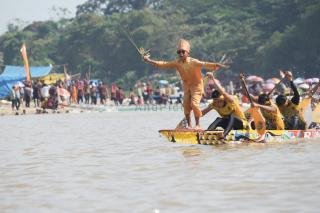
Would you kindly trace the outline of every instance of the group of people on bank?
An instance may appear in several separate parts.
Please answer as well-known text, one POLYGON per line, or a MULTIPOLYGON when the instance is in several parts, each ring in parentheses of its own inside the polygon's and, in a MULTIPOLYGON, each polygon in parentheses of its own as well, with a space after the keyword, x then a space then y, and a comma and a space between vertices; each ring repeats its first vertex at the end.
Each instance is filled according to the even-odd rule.
MULTIPOLYGON (((214 88, 211 95, 212 103, 206 108, 201 110, 199 106, 200 101, 203 90, 203 81, 201 73, 202 68, 216 71, 222 68, 228 68, 228 66, 220 63, 216 63, 201 61, 190 57, 190 43, 184 39, 180 39, 177 46, 177 59, 172 61, 158 61, 150 59, 149 54, 143 56, 145 61, 160 69, 174 69, 178 71, 182 80, 184 93, 183 104, 185 117, 187 125, 186 128, 195 129, 201 129, 200 124, 200 118, 213 109, 217 111, 220 116, 208 127, 208 130, 213 130, 221 126, 224 130, 224 137, 233 129, 237 130, 240 129, 255 128, 246 114, 242 109, 236 97, 227 93, 214 77, 212 73, 208 76, 213 80, 214 88), (195 122, 195 126, 191 126, 190 111, 193 111, 195 122)), ((274 103, 269 94, 262 93, 257 96, 252 97, 254 101, 251 103, 251 107, 259 108, 265 120, 266 128, 272 130, 295 129, 299 129, 303 130, 307 128, 305 119, 300 106, 300 95, 293 81, 292 73, 286 70, 284 78, 288 81, 293 92, 293 96, 290 100, 284 95, 278 95, 274 103)))
POLYGON ((120 105, 125 104, 132 105, 156 104, 164 104, 171 103, 169 96, 171 93, 171 87, 166 87, 153 89, 151 83, 140 83, 136 85, 136 92, 131 88, 129 92, 125 92, 121 87, 114 83, 112 83, 109 87, 101 81, 96 82, 85 79, 80 79, 78 80, 74 80, 69 82, 60 80, 52 84, 48 84, 42 81, 29 82, 31 81, 20 82, 12 86, 10 94, 10 98, 13 110, 19 110, 22 104, 25 104, 26 108, 32 107, 31 102, 34 101, 34 107, 39 107, 45 109, 56 109, 60 106, 64 106, 72 104, 85 104, 98 105, 96 104, 104 105, 108 104, 113 105, 120 105), (165 92, 161 90, 165 88, 165 92))

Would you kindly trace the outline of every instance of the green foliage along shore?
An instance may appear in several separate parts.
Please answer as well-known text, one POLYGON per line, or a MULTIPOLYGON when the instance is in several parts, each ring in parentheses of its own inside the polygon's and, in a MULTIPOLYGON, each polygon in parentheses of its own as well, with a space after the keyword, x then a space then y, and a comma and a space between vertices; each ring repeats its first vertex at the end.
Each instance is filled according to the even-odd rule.
POLYGON ((182 37, 190 40, 193 47, 191 56, 205 60, 218 60, 225 53, 232 61, 231 70, 227 73, 231 75, 243 72, 271 77, 277 75, 277 69, 292 69, 297 75, 308 77, 319 75, 320 65, 320 0, 244 0, 240 1, 228 0, 186 0, 182 1, 168 0, 90 0, 77 7, 77 16, 71 19, 61 19, 57 21, 35 22, 27 26, 22 30, 11 25, 7 32, 0 37, 0 50, 3 54, 3 64, 22 65, 22 61, 19 50, 23 41, 27 44, 30 65, 68 64, 68 70, 73 74, 80 72, 83 76, 91 69, 91 78, 98 78, 108 82, 127 82, 123 86, 130 87, 136 80, 150 75, 155 72, 154 68, 143 63, 123 31, 127 31, 139 47, 150 49, 153 58, 169 60, 176 58, 175 48, 178 38, 182 37))

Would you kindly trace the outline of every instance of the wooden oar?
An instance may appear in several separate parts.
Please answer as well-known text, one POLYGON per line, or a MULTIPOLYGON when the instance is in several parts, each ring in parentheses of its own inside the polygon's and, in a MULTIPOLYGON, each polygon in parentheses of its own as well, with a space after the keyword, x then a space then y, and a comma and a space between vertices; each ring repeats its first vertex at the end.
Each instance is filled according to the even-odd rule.
POLYGON ((267 94, 268 96, 269 98, 270 96, 273 92, 286 78, 286 74, 289 72, 292 73, 289 71, 284 71, 280 70, 280 74, 281 78, 279 82, 276 84, 275 85, 271 91, 267 94))
POLYGON ((275 85, 272 90, 268 93, 267 94, 269 98, 270 96, 276 88, 278 86, 283 82, 286 77, 282 77, 278 83, 276 84, 275 85))
POLYGON ((318 103, 315 108, 312 112, 312 122, 320 123, 320 103, 318 103))
POLYGON ((320 80, 311 90, 309 94, 309 96, 313 96, 317 91, 320 86, 320 80))
POLYGON ((303 98, 305 99, 301 100, 300 105, 300 110, 303 114, 305 112, 307 108, 311 105, 311 97, 306 97, 308 98, 303 98))
POLYGON ((264 136, 264 135, 266 131, 266 124, 265 119, 262 114, 260 110, 260 108, 252 106, 253 102, 252 98, 249 93, 247 87, 246 83, 244 79, 244 75, 242 74, 241 73, 240 78, 241 80, 247 96, 248 96, 249 100, 250 100, 251 106, 249 110, 249 112, 251 116, 253 119, 255 126, 256 130, 261 137, 264 136))
MULTIPOLYGON (((312 116, 311 114, 312 120, 312 122, 320 123, 320 103, 317 103, 317 104, 313 111, 312 112, 312 116)), ((319 83, 313 88, 311 92, 312 92, 312 96, 311 94, 312 97, 314 93, 315 94, 318 89, 320 85, 320 80, 319 83)), ((311 98, 310 99, 311 101, 311 98)))
POLYGON ((308 106, 309 107, 311 103, 312 96, 315 94, 318 89, 320 85, 320 80, 310 91, 308 94, 308 97, 304 98, 300 103, 300 109, 303 114, 306 110, 308 106))
POLYGON ((187 119, 185 118, 183 118, 178 124, 175 129, 183 129, 187 127, 187 119))

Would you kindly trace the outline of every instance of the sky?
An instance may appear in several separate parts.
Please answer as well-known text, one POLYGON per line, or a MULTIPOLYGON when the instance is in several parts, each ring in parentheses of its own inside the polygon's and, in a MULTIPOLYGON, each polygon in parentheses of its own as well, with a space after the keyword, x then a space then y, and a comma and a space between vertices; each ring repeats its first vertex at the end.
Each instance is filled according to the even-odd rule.
POLYGON ((7 25, 10 23, 18 23, 14 20, 19 19, 23 27, 35 21, 57 20, 59 16, 55 12, 51 11, 53 7, 60 8, 66 8, 71 13, 66 17, 74 17, 76 10, 76 6, 87 1, 85 0, 0 0, 0 35, 7 31, 7 25))

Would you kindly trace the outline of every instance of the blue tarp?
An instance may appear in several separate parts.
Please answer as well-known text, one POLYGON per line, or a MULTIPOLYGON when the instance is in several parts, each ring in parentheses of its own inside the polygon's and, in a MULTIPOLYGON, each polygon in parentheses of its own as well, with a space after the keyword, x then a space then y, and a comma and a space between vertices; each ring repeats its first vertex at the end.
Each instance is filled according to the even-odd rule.
MULTIPOLYGON (((2 99, 8 96, 13 85, 17 83, 19 81, 24 81, 26 78, 25 71, 23 66, 11 66, 7 65, 4 70, 2 74, 0 76, 0 98, 2 99)), ((30 67, 31 77, 32 78, 36 78, 43 77, 49 74, 52 68, 52 66, 39 66, 37 67, 30 67)))

